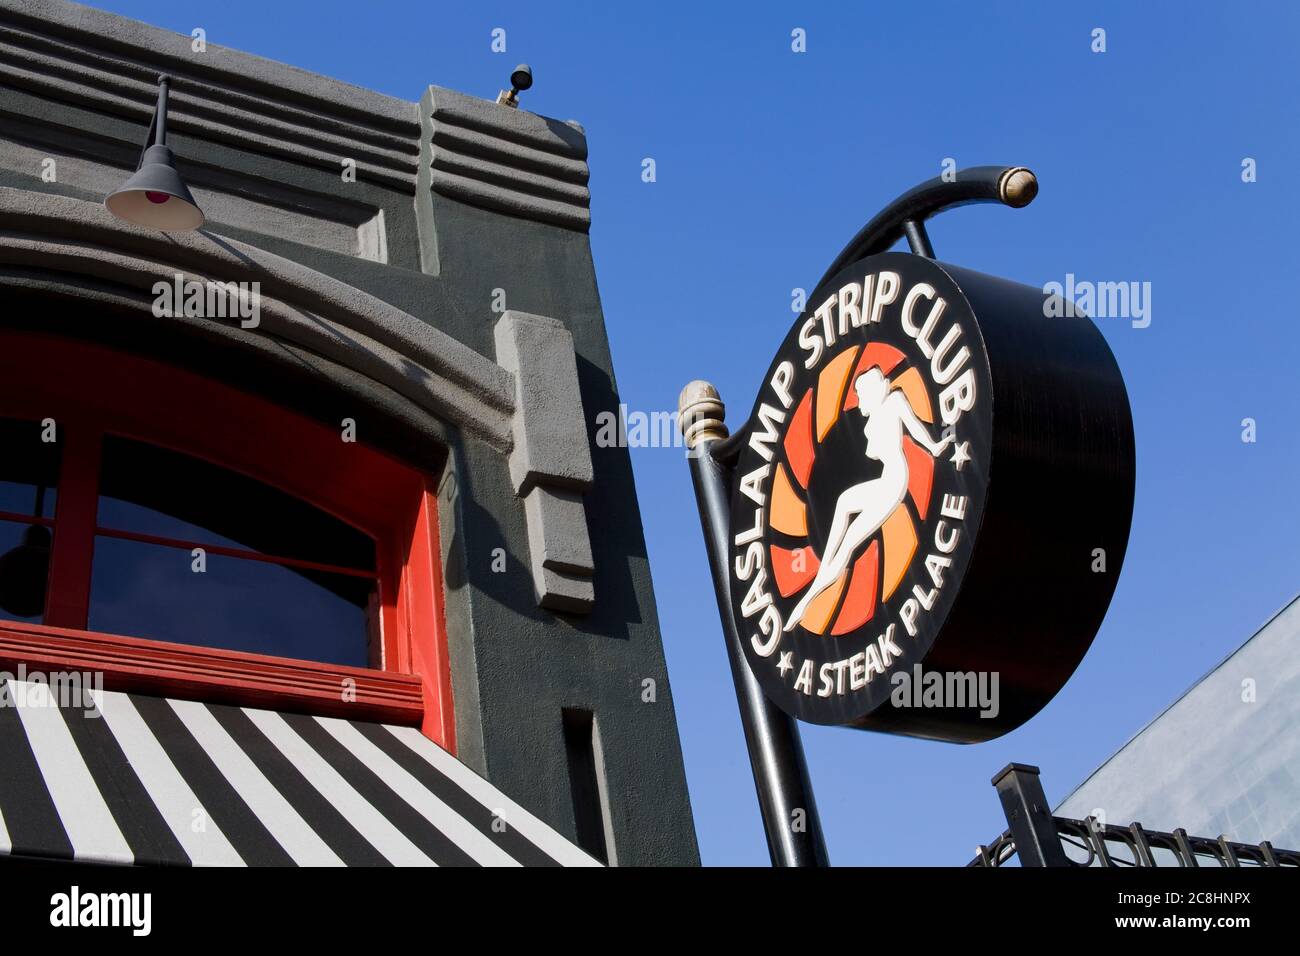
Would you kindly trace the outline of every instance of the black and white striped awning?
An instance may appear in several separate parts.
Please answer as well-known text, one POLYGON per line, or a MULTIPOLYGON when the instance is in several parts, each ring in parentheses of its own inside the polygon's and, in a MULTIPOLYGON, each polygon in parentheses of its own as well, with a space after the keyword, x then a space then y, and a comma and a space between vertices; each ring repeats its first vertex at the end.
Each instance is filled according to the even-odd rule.
POLYGON ((0 854, 122 864, 267 865, 600 865, 413 728, 112 692, 93 692, 94 707, 59 707, 46 684, 9 680, 0 714, 0 854))

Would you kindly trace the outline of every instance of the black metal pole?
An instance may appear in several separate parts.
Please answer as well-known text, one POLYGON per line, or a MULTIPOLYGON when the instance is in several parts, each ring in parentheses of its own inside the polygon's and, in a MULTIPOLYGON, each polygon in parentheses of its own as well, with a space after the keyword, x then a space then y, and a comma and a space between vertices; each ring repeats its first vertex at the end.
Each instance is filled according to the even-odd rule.
POLYGON ((159 77, 159 88, 158 101, 155 114, 155 145, 166 145, 166 126, 168 106, 170 77, 164 74, 159 77))
POLYGON ((934 251, 922 220, 914 219, 909 219, 903 222, 903 230, 912 253, 931 259, 935 258, 934 251))
POLYGON ((996 774, 991 782, 997 791, 1022 867, 1064 867, 1070 864, 1062 846, 1052 813, 1040 780, 1040 768, 1012 762, 996 774))
POLYGON ((729 469, 715 459, 710 450, 727 434, 722 423, 722 406, 715 389, 705 383, 692 383, 682 394, 681 419, 690 449, 688 458, 698 504, 726 646, 772 864, 785 867, 822 867, 830 865, 796 721, 767 699, 747 663, 730 601, 727 551, 730 532, 729 469), (715 418, 704 418, 697 412, 701 405, 717 409, 715 418), (687 400, 694 387, 697 392, 687 400))

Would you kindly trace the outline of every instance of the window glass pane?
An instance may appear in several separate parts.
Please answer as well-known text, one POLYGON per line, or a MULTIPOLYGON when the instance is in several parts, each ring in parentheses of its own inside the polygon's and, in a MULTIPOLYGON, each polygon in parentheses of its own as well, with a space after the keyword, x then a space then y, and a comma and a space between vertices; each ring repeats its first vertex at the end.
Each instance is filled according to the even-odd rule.
POLYGON ((301 570, 269 562, 206 554, 206 570, 196 571, 190 550, 101 536, 95 541, 89 629, 189 644, 362 667, 370 665, 370 643, 377 642, 375 582, 368 578, 301 570))
POLYGON ((43 620, 50 553, 51 531, 45 526, 0 520, 0 619, 39 623, 43 620))
POLYGON ((115 436, 104 437, 98 517, 98 526, 208 545, 235 547, 260 553, 361 570, 375 571, 374 541, 360 531, 293 496, 232 471, 171 450, 115 436))
POLYGON ((59 462, 59 446, 57 441, 43 442, 40 422, 0 419, 0 512, 53 518, 59 462))

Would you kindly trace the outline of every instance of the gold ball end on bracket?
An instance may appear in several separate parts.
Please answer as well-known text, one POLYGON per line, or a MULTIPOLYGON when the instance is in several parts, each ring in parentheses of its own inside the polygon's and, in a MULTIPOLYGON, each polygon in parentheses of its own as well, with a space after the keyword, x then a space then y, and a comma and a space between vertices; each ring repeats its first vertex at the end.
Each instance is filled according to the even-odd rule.
POLYGON ((1021 208, 1031 203, 1038 193, 1038 182, 1034 172, 1024 167, 1015 167, 1004 172, 999 183, 999 197, 1001 202, 1014 208, 1021 208))

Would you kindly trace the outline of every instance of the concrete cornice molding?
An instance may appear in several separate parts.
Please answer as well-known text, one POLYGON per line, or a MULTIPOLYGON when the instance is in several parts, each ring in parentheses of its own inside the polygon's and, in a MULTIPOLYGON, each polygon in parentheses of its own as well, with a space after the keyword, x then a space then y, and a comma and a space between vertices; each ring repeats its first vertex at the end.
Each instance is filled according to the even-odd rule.
POLYGON ((5 83, 37 94, 121 116, 145 127, 156 100, 156 76, 165 71, 173 77, 169 126, 173 133, 237 145, 337 171, 342 158, 354 159, 365 177, 414 193, 418 169, 420 126, 418 105, 290 66, 209 43, 204 54, 191 51, 191 38, 77 4, 51 0, 0 0, 0 55, 6 60, 5 83))
POLYGON ((591 227, 586 138, 580 126, 435 86, 428 88, 419 104, 394 98, 305 70, 210 43, 202 54, 191 50, 192 38, 64 0, 0 0, 0 57, 5 63, 5 84, 33 95, 120 118, 146 128, 156 100, 156 78, 161 71, 172 75, 169 132, 337 171, 343 158, 355 160, 360 177, 415 195, 422 164, 427 166, 433 193, 493 211, 585 232, 591 227))
POLYGON ((169 66, 187 66, 199 74, 221 77, 235 87, 257 90, 260 96, 269 91, 278 93, 279 98, 297 100, 301 106, 328 105, 367 124, 378 117, 388 120, 393 129, 403 129, 415 122, 411 102, 248 53, 209 43, 203 60, 190 53, 190 37, 66 0, 0 0, 0 18, 43 31, 50 29, 77 42, 78 46, 124 54, 135 54, 145 60, 159 59, 169 66))
MULTIPOLYGON (((340 392, 371 408, 389 408, 395 398, 403 402, 405 413, 400 420, 417 432, 440 441, 444 427, 442 418, 393 393, 387 386, 351 372, 348 368, 308 350, 269 336, 250 336, 237 325, 223 326, 200 317, 176 316, 163 320, 187 327, 198 338, 218 341, 256 356, 271 367, 288 361, 298 369, 310 369, 333 384, 340 392)), ((151 301, 151 296, 93 276, 53 273, 4 262, 0 252, 0 288, 39 292, 47 297, 82 303, 89 309, 146 310, 151 301)))
POLYGON ((563 171, 575 181, 585 182, 588 174, 586 165, 587 149, 585 134, 574 124, 562 122, 517 108, 504 107, 492 101, 438 86, 429 86, 429 93, 439 122, 479 132, 493 139, 514 143, 542 154, 541 161, 563 171))
POLYGON ((199 233, 171 235, 145 230, 119 222, 98 204, 51 194, 0 187, 0 262, 45 272, 96 276, 147 293, 156 282, 170 280, 178 271, 188 278, 218 282, 259 282, 265 326, 249 334, 280 336, 382 383, 432 413, 506 452, 512 445, 515 385, 511 374, 447 334, 358 289, 292 261, 238 241, 199 233))
POLYGON ((427 162, 430 168, 430 185, 434 193, 490 210, 585 232, 590 228, 590 199, 586 136, 576 124, 563 122, 438 87, 430 87, 420 105, 429 122, 427 162))

